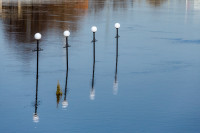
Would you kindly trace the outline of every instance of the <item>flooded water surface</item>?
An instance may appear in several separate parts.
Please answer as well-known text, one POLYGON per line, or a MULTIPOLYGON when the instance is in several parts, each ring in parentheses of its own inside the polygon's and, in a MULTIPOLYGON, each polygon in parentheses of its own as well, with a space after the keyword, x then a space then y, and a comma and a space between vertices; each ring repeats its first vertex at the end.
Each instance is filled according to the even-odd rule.
POLYGON ((47 133, 63 132, 102 133, 178 133, 200 133, 200 35, 200 0, 42 0, 0 0, 0 118, 0 132, 5 133, 13 133, 17 132, 28 133, 42 132, 47 133), (39 51, 38 74, 37 76, 37 52, 35 51, 37 42, 34 38, 36 32, 42 33, 42 38, 39 42, 39 47, 44 50, 39 51), (62 33, 67 29, 71 33, 68 39, 70 47, 68 47, 68 70, 66 64, 66 55, 65 38, 62 33), (96 38, 96 42, 91 43, 93 36, 91 29, 93 25, 97 26, 96 38), (116 22, 120 22, 119 35, 116 39, 116 30, 114 26, 116 22), (93 48, 95 44, 95 61, 94 63, 93 48), (57 90, 62 91, 62 95, 56 95, 57 90))

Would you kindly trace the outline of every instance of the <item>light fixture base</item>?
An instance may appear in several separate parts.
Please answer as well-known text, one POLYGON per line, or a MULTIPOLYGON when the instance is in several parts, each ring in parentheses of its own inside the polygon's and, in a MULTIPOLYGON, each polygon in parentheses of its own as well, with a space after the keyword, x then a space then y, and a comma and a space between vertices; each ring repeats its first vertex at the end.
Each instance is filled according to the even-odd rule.
POLYGON ((43 51, 43 49, 39 48, 39 50, 36 49, 32 50, 33 52, 38 51, 43 51))
POLYGON ((91 43, 99 41, 95 39, 96 40, 92 40, 91 43))
POLYGON ((115 38, 119 38, 121 36, 117 35, 116 34, 115 38))
POLYGON ((71 45, 67 44, 69 45, 65 45, 63 48, 71 47, 71 45))

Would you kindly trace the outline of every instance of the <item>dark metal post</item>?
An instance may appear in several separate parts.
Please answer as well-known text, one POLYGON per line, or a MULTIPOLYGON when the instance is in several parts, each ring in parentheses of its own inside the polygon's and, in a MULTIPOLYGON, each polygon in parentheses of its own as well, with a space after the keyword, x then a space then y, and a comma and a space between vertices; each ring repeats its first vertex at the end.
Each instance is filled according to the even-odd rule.
POLYGON ((118 32, 118 28, 116 28, 116 33, 117 33, 116 37, 119 37, 118 32))
POLYGON ((118 58, 118 38, 120 37, 117 37, 116 40, 116 55, 118 58))
POLYGON ((93 65, 95 62, 95 40, 96 42, 95 36, 95 32, 93 32, 93 65))
POLYGON ((37 67, 36 80, 36 92, 35 105, 35 114, 37 114, 37 106, 39 105, 37 105, 38 91, 38 78, 39 64, 39 40, 37 40, 37 50, 36 48, 37 54, 37 67))
POLYGON ((37 40, 37 72, 36 79, 38 79, 38 71, 39 67, 38 69, 39 63, 39 40, 37 40))
POLYGON ((68 37, 66 37, 66 46, 68 46, 68 37))
POLYGON ((95 42, 95 32, 93 32, 93 42, 95 42))
POLYGON ((116 39, 116 65, 115 78, 115 82, 117 82, 117 72, 118 60, 118 36, 116 39))
POLYGON ((68 46, 69 48, 68 41, 68 37, 66 37, 66 58, 67 68, 67 72, 68 70, 68 46))

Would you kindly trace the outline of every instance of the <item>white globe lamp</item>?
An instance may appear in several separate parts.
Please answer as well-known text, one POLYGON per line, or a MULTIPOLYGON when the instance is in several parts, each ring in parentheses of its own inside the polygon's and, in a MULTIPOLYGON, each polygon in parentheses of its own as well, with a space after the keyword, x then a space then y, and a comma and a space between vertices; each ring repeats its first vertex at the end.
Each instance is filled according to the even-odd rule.
POLYGON ((34 36, 34 37, 36 40, 40 40, 42 36, 40 33, 36 33, 34 36))
POLYGON ((70 36, 70 32, 67 30, 65 31, 64 31, 63 35, 66 37, 70 36))
POLYGON ((118 28, 116 29, 120 28, 120 24, 119 23, 115 23, 115 28, 118 28))
POLYGON ((97 27, 96 26, 92 26, 91 30, 92 32, 96 32, 97 31, 97 27))

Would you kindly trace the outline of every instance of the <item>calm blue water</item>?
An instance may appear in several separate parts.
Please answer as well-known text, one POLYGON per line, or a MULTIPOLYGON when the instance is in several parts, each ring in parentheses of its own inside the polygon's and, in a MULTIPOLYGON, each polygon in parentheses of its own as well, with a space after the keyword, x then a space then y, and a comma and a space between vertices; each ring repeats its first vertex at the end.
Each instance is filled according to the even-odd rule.
POLYGON ((0 28, 0 124, 0 132, 5 133, 27 132, 32 133, 39 132, 43 133, 66 132, 72 133, 76 132, 89 133, 193 133, 200 133, 200 33, 200 0, 78 0, 74 1, 62 0, 58 2, 53 0, 46 0, 41 3, 36 0, 27 1, 29 2, 13 0, 9 2, 4 0, 0 2, 1 7, 0 28), (71 33, 69 40, 71 47, 69 47, 69 66, 66 99, 68 106, 63 109, 62 104, 64 97, 66 78, 66 52, 64 48, 65 40, 63 33, 67 28, 71 33), (39 52, 39 74, 37 98, 36 103, 36 52, 31 51, 36 48, 36 42, 33 37, 36 32, 40 32, 43 36, 39 46, 44 50, 39 52), (98 30, 96 34, 96 60, 94 73, 93 77, 93 56, 92 33, 90 29, 93 24, 97 26, 98 30), (119 31, 119 52, 117 70, 117 75, 115 75, 116 67, 116 36, 114 25, 117 21, 121 24, 119 31), (63 94, 59 101, 56 96, 57 83, 59 81, 63 94), (33 118, 36 108, 38 117, 33 118), (94 86, 92 89, 92 81, 94 81, 94 86), (94 94, 91 98, 91 93, 94 94))

